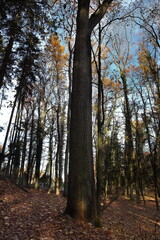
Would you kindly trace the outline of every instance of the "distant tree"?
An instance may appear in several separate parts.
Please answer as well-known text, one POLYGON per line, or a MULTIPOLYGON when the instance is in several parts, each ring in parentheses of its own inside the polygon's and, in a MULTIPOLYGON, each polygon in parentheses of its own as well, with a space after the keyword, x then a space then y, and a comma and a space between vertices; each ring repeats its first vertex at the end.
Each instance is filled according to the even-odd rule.
POLYGON ((33 33, 38 32, 42 35, 44 31, 43 27, 40 27, 39 20, 35 21, 34 19, 37 19, 41 14, 41 21, 45 18, 44 8, 48 6, 46 0, 42 0, 39 2, 35 0, 28 0, 24 2, 20 0, 17 1, 9 0, 6 1, 2 1, 1 6, 1 20, 2 24, 1 33, 1 39, 2 51, 0 55, 1 59, 0 74, 0 89, 4 84, 5 86, 8 82, 12 82, 12 77, 14 73, 14 64, 16 66, 15 59, 19 58, 19 55, 23 47, 26 40, 26 36, 31 28, 33 33), (18 45, 19 51, 15 51, 18 45), (22 45, 20 50, 19 45, 22 45))
POLYGON ((133 15, 131 14, 130 16, 133 21, 141 28, 141 31, 143 28, 143 31, 147 38, 147 41, 152 42, 152 44, 160 48, 160 43, 159 24, 159 15, 160 7, 158 1, 154 1, 150 2, 149 0, 139 0, 135 3, 137 4, 138 3, 136 10, 133 15))
MULTIPOLYGON (((131 197, 129 198, 133 198, 133 171, 134 165, 133 154, 134 148, 133 144, 132 127, 132 116, 130 99, 129 94, 130 96, 130 90, 131 85, 128 80, 128 74, 129 70, 128 70, 132 56, 130 52, 131 45, 130 45, 127 32, 130 29, 126 29, 126 26, 121 25, 123 26, 123 32, 121 27, 121 32, 119 32, 117 28, 117 30, 113 35, 111 45, 110 53, 117 68, 119 72, 119 79, 120 79, 123 91, 124 104, 123 105, 123 110, 125 121, 125 151, 124 155, 125 169, 125 175, 126 175, 125 179, 127 188, 127 194, 131 197)), ((130 36, 131 38, 132 34, 130 31, 130 36)))
MULTIPOLYGON (((11 115, 6 136, 4 143, 2 157, 6 148, 13 116, 19 101, 23 104, 27 98, 32 102, 32 97, 35 93, 34 88, 34 83, 39 81, 39 75, 41 62, 39 57, 39 53, 43 51, 43 47, 41 43, 42 39, 44 40, 49 31, 55 27, 54 21, 50 26, 50 16, 49 11, 51 10, 47 0, 39 0, 41 1, 31 0, 24 2, 20 0, 18 1, 7 0, 9 1, 2 1, 2 6, 1 10, 2 14, 1 43, 2 52, 0 53, 1 59, 0 87, 3 85, 4 90, 10 82, 11 84, 13 78, 16 85, 16 90, 15 101, 13 105, 13 109, 11 115), (49 25, 50 30, 47 29, 49 25)), ((27 182, 28 184, 32 174, 28 174, 32 172, 29 168, 33 169, 33 162, 34 156, 33 152, 36 150, 30 149, 32 145, 28 146, 28 141, 26 145, 24 142, 23 148, 19 149, 24 153, 20 153, 21 175, 22 176, 25 170, 25 164, 28 158, 28 165, 27 182), (29 157, 27 158, 26 154, 28 153, 27 148, 29 146, 29 157)), ((28 130, 28 134, 35 137, 33 129, 35 130, 35 125, 29 122, 21 135, 22 141, 26 142, 27 138, 26 133, 28 130), (29 128, 27 131, 27 127, 29 128)), ((35 105, 32 109, 29 109, 29 116, 30 114, 30 110, 36 115, 35 105)), ((56 0, 54 0, 52 6, 53 8, 56 0)), ((25 110, 24 115, 28 113, 25 110)), ((33 139, 31 136, 31 143, 33 139)))
POLYGON ((63 33, 61 37, 64 38, 65 42, 67 46, 68 58, 67 60, 68 64, 68 68, 67 72, 69 84, 68 82, 68 89, 67 118, 67 127, 66 131, 67 131, 65 151, 64 168, 64 193, 63 191, 64 196, 67 196, 68 190, 68 174, 69 156, 70 132, 71 104, 71 97, 72 81, 73 61, 73 57, 75 38, 75 34, 76 28, 75 30, 76 24, 76 17, 77 5, 75 1, 70 1, 65 0, 59 5, 62 15, 60 21, 60 26, 62 29, 63 33), (65 39, 64 37, 65 34, 65 39))
POLYGON ((160 105, 159 107, 160 99, 160 95, 159 74, 159 69, 156 57, 156 54, 157 50, 154 45, 154 47, 152 51, 153 55, 153 57, 149 48, 147 49, 143 43, 141 46, 141 50, 139 53, 139 70, 142 76, 142 83, 146 90, 148 103, 150 111, 149 110, 149 115, 147 114, 146 107, 146 102, 144 99, 142 92, 139 93, 141 93, 141 97, 143 101, 144 107, 144 115, 143 119, 146 129, 148 139, 148 143, 150 154, 150 160, 152 168, 153 174, 155 193, 155 197, 157 209, 158 211, 159 209, 158 197, 159 193, 159 185, 160 177, 158 169, 160 168, 159 161, 160 142, 159 138, 160 130, 160 105), (151 137, 150 129, 150 125, 154 131, 154 137, 151 137), (150 121, 147 120, 150 119, 150 121))
POLYGON ((65 110, 66 106, 65 99, 65 90, 66 80, 65 71, 64 71, 67 64, 66 63, 68 55, 65 51, 65 47, 61 45, 58 35, 54 34, 52 34, 49 40, 49 44, 48 44, 46 49, 48 56, 49 54, 50 67, 50 71, 53 71, 54 81, 54 95, 55 99, 53 99, 54 103, 56 123, 57 136, 56 143, 57 147, 55 165, 55 188, 56 194, 59 194, 60 190, 62 186, 63 161, 64 140, 65 122, 65 110))

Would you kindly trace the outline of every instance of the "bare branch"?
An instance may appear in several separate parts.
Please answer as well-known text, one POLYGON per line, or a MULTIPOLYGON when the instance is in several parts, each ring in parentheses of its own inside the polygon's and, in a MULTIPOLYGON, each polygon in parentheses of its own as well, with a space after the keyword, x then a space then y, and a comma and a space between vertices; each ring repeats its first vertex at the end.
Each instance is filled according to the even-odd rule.
POLYGON ((94 12, 91 16, 89 20, 89 25, 90 33, 94 28, 97 24, 98 24, 105 14, 108 8, 113 1, 114 0, 104 0, 100 7, 99 8, 99 9, 94 12))

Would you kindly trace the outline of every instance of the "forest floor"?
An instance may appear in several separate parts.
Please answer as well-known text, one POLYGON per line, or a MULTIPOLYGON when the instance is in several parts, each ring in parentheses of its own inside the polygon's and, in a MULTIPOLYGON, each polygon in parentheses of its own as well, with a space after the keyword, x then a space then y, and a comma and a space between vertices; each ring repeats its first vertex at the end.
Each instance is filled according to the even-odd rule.
POLYGON ((48 194, 44 191, 28 190, 26 192, 15 185, 8 180, 0 179, 0 240, 116 240, 160 240, 160 215, 155 208, 155 203, 151 195, 146 198, 147 202, 145 207, 143 204, 136 205, 134 202, 122 197, 115 201, 104 211, 102 216, 103 224, 103 228, 96 228, 89 224, 79 222, 66 215, 63 214, 67 200, 61 196, 57 196, 52 193, 48 194))

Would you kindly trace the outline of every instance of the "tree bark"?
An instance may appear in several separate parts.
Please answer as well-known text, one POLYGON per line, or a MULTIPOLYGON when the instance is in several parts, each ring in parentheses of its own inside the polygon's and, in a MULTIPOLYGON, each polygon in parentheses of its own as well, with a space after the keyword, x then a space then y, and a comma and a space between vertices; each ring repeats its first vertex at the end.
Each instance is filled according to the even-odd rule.
POLYGON ((35 108, 33 105, 32 114, 31 126, 30 135, 30 139, 29 148, 28 159, 27 170, 26 183, 28 187, 30 184, 31 175, 32 169, 32 164, 33 166, 32 162, 32 158, 33 146, 34 130, 34 116, 35 108))
POLYGON ((73 85, 71 101, 71 121, 70 144, 70 155, 69 178, 69 182, 67 207, 66 211, 73 217, 84 220, 94 221, 96 216, 95 186, 94 182, 93 169, 92 144, 92 97, 91 74, 91 48, 89 27, 89 23, 88 19, 89 15, 89 0, 83 0, 78 2, 77 27, 77 31, 75 47, 73 69, 73 85))
MULTIPOLYGON (((129 190, 129 194, 131 201, 133 198, 133 184, 129 184, 132 182, 133 182, 133 145, 132 131, 131 122, 131 113, 129 101, 128 92, 127 81, 125 73, 121 72, 121 77, 123 85, 124 96, 125 102, 125 113, 124 111, 125 119, 125 153, 126 171, 126 185, 129 185, 129 189, 126 190, 129 190)), ((128 192, 127 193, 128 195, 128 192)))
POLYGON ((73 67, 73 84, 71 100, 71 119, 70 142, 70 154, 69 177, 69 182, 67 204, 66 213, 75 218, 95 223, 97 217, 96 200, 94 176, 93 164, 92 141, 92 85, 91 62, 91 33, 93 29, 99 22, 104 15, 111 1, 104 0, 100 8, 89 18, 89 10, 90 0, 78 0, 77 27, 73 67))
POLYGON ((67 197, 68 193, 68 170, 69 156, 69 152, 70 136, 70 121, 71 115, 70 117, 71 107, 71 96, 72 80, 72 73, 71 75, 72 63, 71 65, 72 61, 73 51, 71 48, 70 42, 68 45, 69 53, 68 76, 69 74, 69 85, 68 89, 69 93, 68 105, 67 118, 67 137, 66 144, 65 155, 64 172, 64 194, 63 192, 64 197, 67 197))

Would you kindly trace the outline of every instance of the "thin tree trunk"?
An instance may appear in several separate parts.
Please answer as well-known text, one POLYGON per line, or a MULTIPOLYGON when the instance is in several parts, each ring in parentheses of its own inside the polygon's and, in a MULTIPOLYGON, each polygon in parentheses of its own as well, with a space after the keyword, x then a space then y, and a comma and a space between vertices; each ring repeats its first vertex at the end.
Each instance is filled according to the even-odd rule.
POLYGON ((156 148, 154 149, 152 149, 151 141, 150 136, 150 132, 147 119, 146 108, 146 104, 144 100, 144 98, 141 92, 140 93, 143 104, 144 119, 143 119, 145 126, 147 135, 147 139, 150 152, 150 161, 152 168, 154 181, 155 191, 155 195, 156 207, 158 211, 159 209, 158 194, 158 190, 157 183, 158 185, 157 173, 156 160, 157 162, 155 155, 153 154, 156 154, 156 148))
POLYGON ((70 136, 70 126, 71 110, 71 94, 72 82, 72 78, 71 74, 72 70, 71 71, 72 61, 72 53, 73 55, 70 44, 69 42, 69 64, 68 68, 69 80, 69 84, 68 91, 69 89, 68 103, 67 120, 67 137, 65 153, 65 157, 64 172, 64 191, 63 195, 66 197, 67 197, 68 191, 68 170, 69 156, 69 152, 70 136))
POLYGON ((131 115, 129 101, 128 97, 128 93, 127 82, 125 74, 122 71, 121 73, 121 77, 123 85, 124 96, 125 100, 125 108, 124 112, 125 116, 125 153, 126 171, 126 178, 127 184, 125 184, 129 186, 129 189, 127 188, 130 199, 133 199, 133 184, 129 184, 132 182, 133 182, 133 167, 134 169, 133 162, 133 141, 132 136, 131 119, 131 115))
POLYGON ((60 178, 59 180, 60 174, 59 176, 60 170, 60 159, 61 161, 60 156, 60 143, 61 139, 59 138, 61 138, 60 133, 60 123, 59 116, 60 106, 58 106, 57 113, 56 112, 57 116, 57 137, 58 135, 57 144, 56 160, 55 165, 55 191, 56 195, 59 195, 60 193, 60 178))
POLYGON ((39 114, 38 118, 37 135, 37 142, 36 155, 36 159, 35 176, 35 189, 38 189, 39 187, 40 172, 41 162, 42 152, 44 136, 45 119, 46 114, 45 116, 44 103, 44 99, 41 99, 39 105, 38 114, 39 114), (40 104, 42 101, 42 105, 40 104))
POLYGON ((24 184, 26 179, 24 177, 24 169, 26 156, 27 150, 27 142, 28 128, 28 124, 29 118, 28 120, 28 115, 29 113, 27 108, 26 119, 25 123, 24 128, 25 126, 24 135, 23 146, 22 153, 22 157, 20 171, 20 184, 24 185, 22 184, 24 184))
POLYGON ((4 142, 3 144, 2 153, 0 155, 0 168, 1 170, 1 165, 4 160, 4 155, 5 151, 8 138, 10 130, 13 117, 16 105, 17 104, 18 94, 17 94, 15 98, 11 113, 10 118, 7 129, 4 142))
POLYGON ((22 120, 23 110, 24 105, 22 100, 21 102, 21 97, 19 100, 21 105, 20 106, 16 127, 16 133, 15 135, 13 144, 14 150, 12 161, 13 167, 12 173, 12 177, 14 182, 17 183, 19 176, 20 159, 21 153, 20 155, 21 151, 21 139, 20 141, 21 135, 22 120))
POLYGON ((52 175, 53 169, 52 170, 53 166, 53 139, 54 127, 53 129, 54 123, 54 119, 52 118, 51 126, 50 130, 49 145, 48 160, 50 172, 49 179, 49 186, 48 193, 50 193, 52 185, 52 181, 53 175, 52 177, 53 173, 52 175))
POLYGON ((61 128, 60 131, 60 144, 59 148, 60 146, 59 151, 59 187, 61 191, 62 188, 63 179, 62 181, 63 166, 63 152, 64 136, 64 112, 63 112, 61 117, 60 128, 61 128))
POLYGON ((34 112, 35 110, 33 105, 32 114, 31 128, 30 137, 29 149, 28 158, 27 171, 26 182, 28 187, 30 183, 30 179, 32 168, 32 157, 33 147, 33 143, 34 127, 34 112))
MULTIPOLYGON (((98 130, 98 143, 96 167, 97 177, 97 217, 98 215, 97 222, 98 220, 100 225, 101 225, 100 221, 101 217, 101 202, 102 192, 103 174, 103 161, 104 157, 103 146, 103 128, 102 130, 104 123, 103 104, 103 89, 101 75, 101 25, 99 22, 99 43, 98 50, 99 48, 98 57, 98 98, 98 110, 97 114, 98 130)), ((97 223, 98 225, 98 222, 97 223)))

